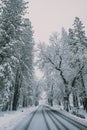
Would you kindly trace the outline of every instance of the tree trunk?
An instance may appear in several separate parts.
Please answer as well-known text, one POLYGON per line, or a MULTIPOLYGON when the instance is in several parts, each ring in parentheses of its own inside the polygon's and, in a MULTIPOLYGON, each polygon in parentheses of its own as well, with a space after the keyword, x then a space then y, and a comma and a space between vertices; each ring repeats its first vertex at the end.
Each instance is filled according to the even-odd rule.
POLYGON ((76 84, 77 76, 75 77, 74 78, 72 82, 72 88, 73 92, 72 90, 73 98, 73 106, 78 108, 79 106, 77 93, 75 85, 76 84))
POLYGON ((27 100, 25 96, 23 96, 23 107, 27 107, 27 100))
POLYGON ((81 82, 83 90, 82 94, 83 98, 83 105, 84 111, 85 109, 87 113, 87 96, 85 86, 83 77, 82 70, 80 73, 81 78, 81 82))
POLYGON ((65 78, 63 74, 62 70, 60 70, 60 75, 62 79, 65 86, 65 90, 64 101, 64 110, 69 111, 69 99, 70 91, 69 93, 68 83, 65 78))
POLYGON ((12 110, 17 110, 19 97, 21 84, 21 79, 20 81, 21 77, 19 70, 19 67, 16 74, 16 77, 14 89, 14 94, 13 101, 12 110))
POLYGON ((79 107, 78 100, 77 92, 75 90, 73 93, 73 103, 74 107, 78 107, 77 108, 79 107))
POLYGON ((69 95, 70 95, 68 91, 68 89, 67 91, 65 87, 65 91, 64 100, 64 111, 65 109, 68 113, 69 109, 69 95))
POLYGON ((48 98, 48 104, 51 106, 53 106, 53 99, 48 98))

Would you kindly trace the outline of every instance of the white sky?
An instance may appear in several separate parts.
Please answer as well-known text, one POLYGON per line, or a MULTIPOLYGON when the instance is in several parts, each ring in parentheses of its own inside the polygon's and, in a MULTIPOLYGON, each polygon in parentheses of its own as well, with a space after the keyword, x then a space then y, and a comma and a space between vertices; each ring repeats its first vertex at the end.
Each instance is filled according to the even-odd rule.
POLYGON ((34 37, 36 42, 40 40, 41 41, 43 41, 48 42, 49 38, 49 36, 52 32, 57 31, 60 33, 61 32, 61 28, 62 26, 66 28, 64 29, 68 29, 70 26, 71 28, 73 23, 75 16, 81 17, 80 18, 84 24, 87 30, 87 0, 28 0, 30 1, 29 10, 29 14, 30 12, 29 16, 32 23, 33 28, 34 32, 34 37))

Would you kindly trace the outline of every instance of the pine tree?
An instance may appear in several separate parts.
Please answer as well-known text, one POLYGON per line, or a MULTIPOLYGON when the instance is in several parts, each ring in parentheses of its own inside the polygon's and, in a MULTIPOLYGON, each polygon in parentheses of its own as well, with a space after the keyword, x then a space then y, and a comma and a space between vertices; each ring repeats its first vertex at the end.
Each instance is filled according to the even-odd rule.
POLYGON ((81 92, 84 93, 79 95, 83 95, 82 98, 86 97, 86 90, 84 80, 84 71, 87 60, 86 56, 85 58, 86 54, 85 51, 86 53, 87 39, 85 35, 85 31, 84 28, 85 28, 84 26, 78 17, 76 17, 74 21, 73 28, 74 29, 69 29, 69 45, 72 53, 72 57, 70 62, 71 68, 74 68, 75 69, 77 73, 77 77, 75 77, 75 80, 73 80, 72 86, 74 90, 75 88, 74 101, 75 106, 78 106, 78 100, 76 92, 76 90, 77 90, 79 89, 75 87, 77 82, 78 82, 79 79, 82 87, 82 88, 81 92))
MULTIPOLYGON (((15 83, 17 78, 15 77, 19 75, 19 73, 16 73, 18 69, 20 65, 20 54, 18 54, 19 50, 20 50, 19 46, 21 46, 21 31, 22 17, 24 14, 26 7, 26 2, 25 2, 22 0, 2 0, 2 7, 0 17, 0 50, 0 68, 2 65, 2 67, 4 71, 1 71, 3 75, 4 76, 0 76, 0 81, 1 87, 4 93, 4 95, 6 95, 5 93, 7 93, 7 96, 5 96, 3 98, 5 97, 5 100, 7 105, 6 109, 18 109, 13 105, 12 107, 12 104, 14 104, 14 99, 17 105, 18 103, 18 97, 16 101, 15 99, 15 88, 17 84, 15 83), (6 97, 7 97, 9 98, 6 99, 6 97), (12 100, 13 98, 13 102, 12 100), (9 103, 9 107, 8 105, 9 103)), ((4 111, 5 109, 5 105, 3 109, 4 111)), ((20 85, 20 81, 19 82, 19 87, 20 85)), ((16 93, 17 96, 19 94, 17 93, 16 93)), ((21 80, 20 78, 18 79, 21 80)))
POLYGON ((80 21, 79 17, 75 17, 74 24, 73 23, 74 31, 74 32, 76 43, 79 43, 83 45, 87 46, 86 43, 87 45, 87 39, 85 35, 85 29, 84 31, 85 27, 81 21, 80 21))
POLYGON ((24 26, 22 28, 22 41, 24 44, 22 45, 21 56, 21 62, 22 60, 21 65, 21 70, 24 77, 23 78, 24 81, 25 79, 24 84, 25 88, 22 89, 23 95, 23 99, 26 100, 26 103, 23 104, 26 104, 22 106, 29 106, 27 105, 32 104, 32 96, 33 92, 32 94, 33 90, 32 91, 33 83, 33 49, 34 45, 33 34, 31 23, 29 19, 27 18, 25 19, 24 20, 23 24, 24 26), (26 92, 25 90, 26 87, 26 92))

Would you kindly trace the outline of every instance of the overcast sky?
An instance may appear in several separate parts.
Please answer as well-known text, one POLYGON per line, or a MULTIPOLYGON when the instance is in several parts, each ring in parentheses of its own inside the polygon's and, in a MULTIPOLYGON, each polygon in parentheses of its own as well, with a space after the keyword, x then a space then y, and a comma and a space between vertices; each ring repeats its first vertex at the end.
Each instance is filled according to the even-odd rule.
POLYGON ((87 31, 87 0, 28 0, 30 1, 29 12, 30 13, 29 16, 32 23, 33 29, 35 31, 34 36, 35 40, 38 41, 43 41, 48 42, 49 38, 49 36, 52 32, 57 31, 60 33, 61 32, 61 28, 62 26, 66 28, 64 29, 68 29, 70 26, 71 28, 73 23, 75 16, 81 17, 80 18, 84 24, 86 28, 87 31))

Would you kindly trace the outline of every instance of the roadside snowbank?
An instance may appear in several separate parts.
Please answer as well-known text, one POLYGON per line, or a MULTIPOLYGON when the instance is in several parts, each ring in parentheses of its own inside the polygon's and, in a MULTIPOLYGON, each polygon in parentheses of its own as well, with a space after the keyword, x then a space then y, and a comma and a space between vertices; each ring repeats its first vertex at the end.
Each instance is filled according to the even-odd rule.
POLYGON ((11 130, 19 123, 26 118, 29 114, 30 113, 35 110, 36 110, 36 107, 30 107, 32 108, 27 108, 18 110, 18 111, 4 112, 0 112, 0 130, 11 130))

